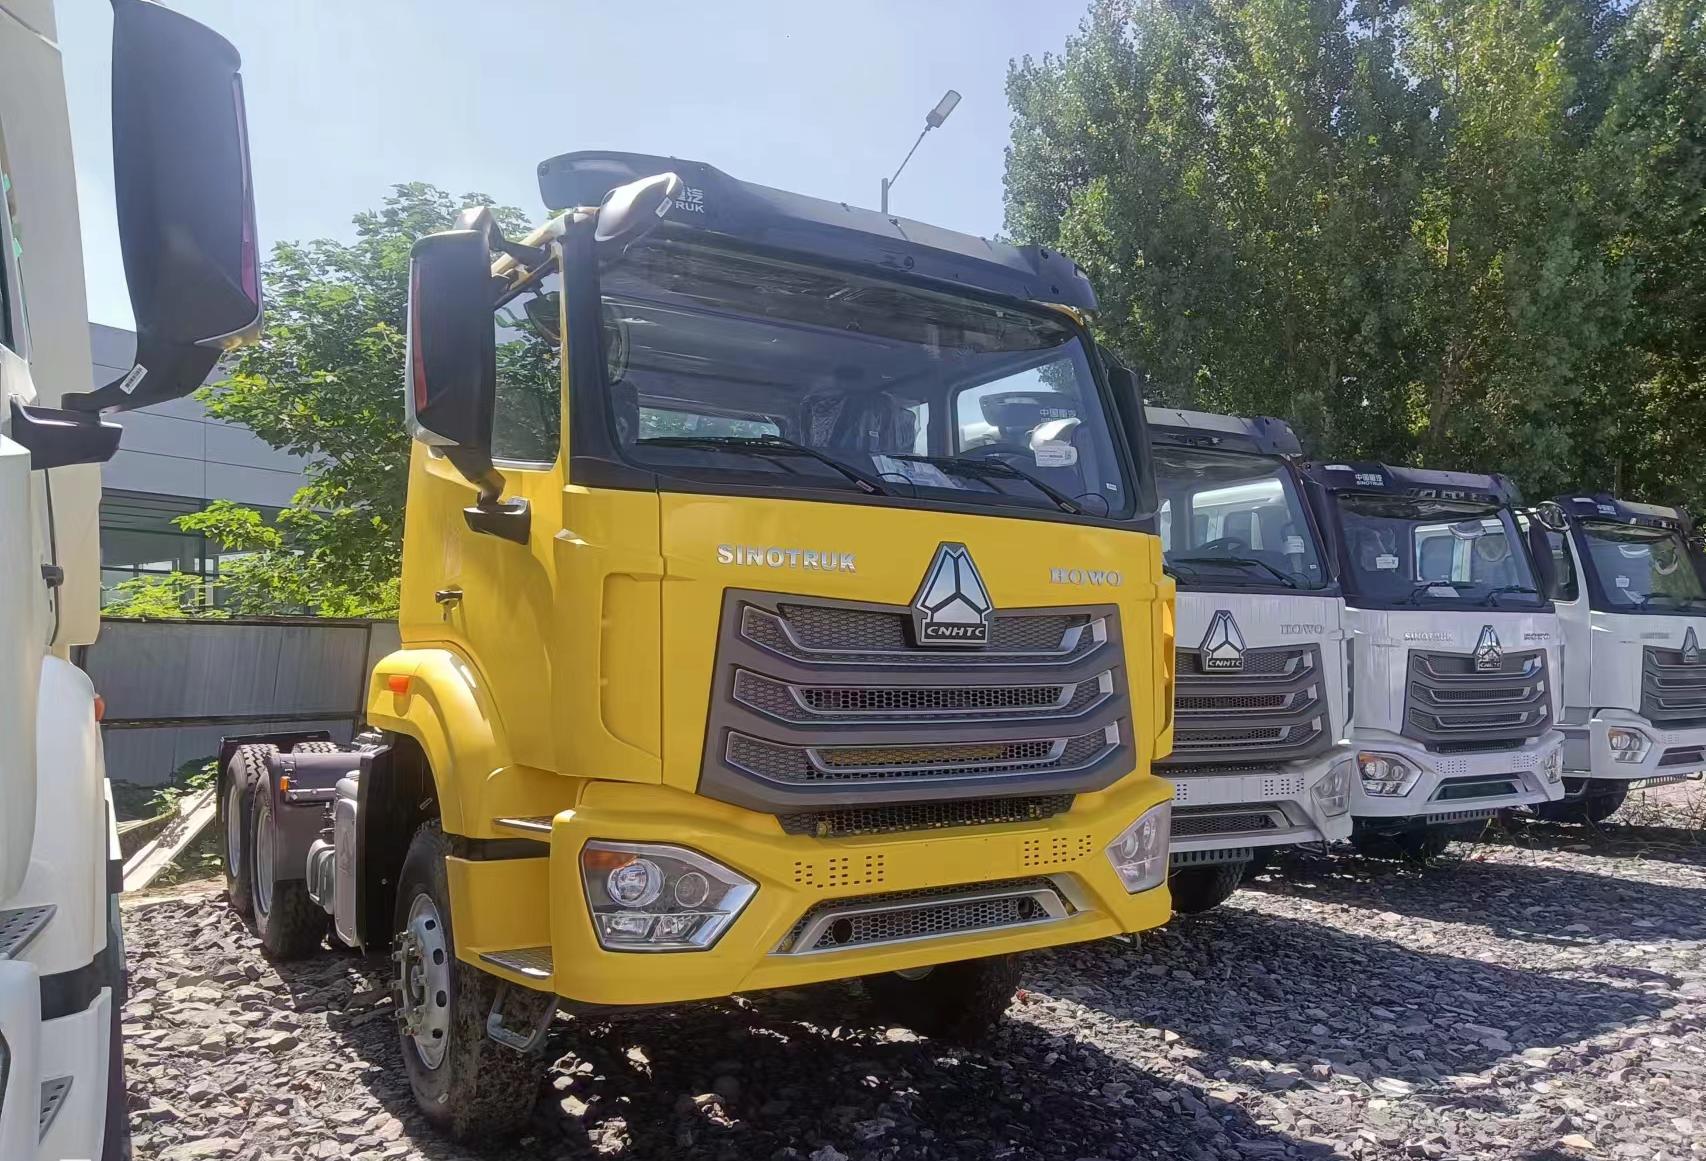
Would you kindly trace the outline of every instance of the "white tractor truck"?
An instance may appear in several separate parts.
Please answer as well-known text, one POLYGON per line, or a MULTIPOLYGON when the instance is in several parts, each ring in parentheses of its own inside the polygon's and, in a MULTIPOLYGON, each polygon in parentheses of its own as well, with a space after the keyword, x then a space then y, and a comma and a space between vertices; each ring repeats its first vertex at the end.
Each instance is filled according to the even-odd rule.
POLYGON ((1284 421, 1150 407, 1146 411, 1151 436, 1165 565, 1177 582, 1176 691, 1173 754, 1156 768, 1175 786, 1170 883, 1175 911, 1197 913, 1225 901, 1248 872, 1280 846, 1349 839, 1353 766, 1346 738, 1347 700, 1343 599, 1317 526, 1302 493, 1301 445, 1284 421))
POLYGON ((1562 713, 1565 800, 1536 807, 1536 814, 1559 821, 1603 822, 1622 805, 1629 790, 1699 777, 1706 766, 1706 651, 1706 573, 1689 516, 1681 510, 1598 495, 1561 496, 1532 513, 1549 550, 1540 557, 1563 634, 1562 713))
POLYGON ((1517 522, 1518 491, 1504 476, 1417 469, 1370 462, 1310 463, 1305 469, 1310 499, 1334 553, 1347 604, 1347 663, 1352 691, 1351 736, 1357 776, 1352 789, 1353 841, 1366 855, 1423 858, 1441 853, 1451 839, 1476 830, 1501 810, 1556 801, 1562 796, 1563 735, 1559 732, 1561 639, 1557 615, 1536 576, 1533 546, 1517 522))
POLYGON ((114 1, 113 86, 114 177, 122 252, 138 333, 137 364, 119 380, 90 391, 93 373, 67 104, 51 0, 0 0, 0 691, 0 1161, 56 1161, 130 1156, 119 1019, 126 977, 117 901, 120 862, 93 687, 68 658, 71 647, 93 641, 99 625, 99 465, 114 454, 122 429, 101 415, 185 395, 200 384, 223 348, 259 332, 259 291, 237 54, 224 39, 166 9, 138 0, 114 1))

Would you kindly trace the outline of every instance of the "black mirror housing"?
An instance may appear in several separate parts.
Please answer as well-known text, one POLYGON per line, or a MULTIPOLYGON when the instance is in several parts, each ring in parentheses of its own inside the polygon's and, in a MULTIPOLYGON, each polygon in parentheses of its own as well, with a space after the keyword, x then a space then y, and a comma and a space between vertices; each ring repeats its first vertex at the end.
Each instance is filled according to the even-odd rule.
POLYGON ((619 251, 649 232, 668 215, 684 185, 675 173, 661 173, 616 187, 606 194, 598 211, 594 240, 600 250, 619 251))
POLYGON ((14 399, 11 403, 11 437, 30 452, 30 470, 44 470, 80 464, 105 463, 116 453, 122 433, 122 427, 90 414, 22 404, 14 399))
POLYGON ((184 396, 201 385, 223 351, 259 337, 261 317, 260 275, 239 54, 228 41, 195 21, 147 0, 114 3, 112 90, 115 189, 122 254, 138 333, 136 364, 126 376, 91 393, 64 398, 76 410, 126 410, 184 396))
POLYGON ((464 477, 481 489, 482 499, 496 499, 503 483, 491 464, 490 451, 496 387, 495 302, 487 235, 479 229, 442 231, 419 239, 411 250, 405 377, 407 422, 411 436, 445 455, 464 477))

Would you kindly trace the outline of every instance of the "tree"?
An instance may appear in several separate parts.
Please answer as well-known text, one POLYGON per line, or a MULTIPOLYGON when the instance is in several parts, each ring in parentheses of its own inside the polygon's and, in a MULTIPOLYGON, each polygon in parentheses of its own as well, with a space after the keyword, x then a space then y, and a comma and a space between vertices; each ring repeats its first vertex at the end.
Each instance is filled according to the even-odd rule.
MULTIPOLYGON (((484 194, 455 199, 426 183, 397 184, 379 209, 356 215, 354 242, 279 243, 265 267, 266 323, 262 342, 241 352, 229 376, 198 394, 211 415, 246 426, 269 445, 304 457, 306 482, 273 523, 253 508, 223 500, 176 521, 184 529, 202 533, 236 555, 222 560, 220 581, 228 608, 244 614, 311 610, 328 615, 395 615, 410 441, 404 427, 403 368, 409 251, 417 237, 449 227, 463 205, 494 205, 484 194)), ((527 227, 520 210, 494 206, 494 215, 505 232, 520 233, 527 227)))
MULTIPOLYGON (((1701 0, 1536 0, 1097 0, 1062 55, 1014 63, 1007 86, 1015 120, 1007 162, 1007 228, 1018 239, 1058 246, 1086 268, 1101 297, 1100 337, 1149 373, 1152 399, 1291 419, 1314 453, 1513 473, 1532 495, 1612 485, 1604 465, 1629 462, 1628 396, 1681 403, 1695 383, 1682 334, 1701 335, 1699 304, 1679 305, 1677 283, 1698 287, 1700 266, 1701 0), (1646 335, 1669 356, 1629 355, 1630 338, 1646 335)), ((1700 489, 1671 477, 1626 475, 1653 498, 1692 498, 1700 489)))

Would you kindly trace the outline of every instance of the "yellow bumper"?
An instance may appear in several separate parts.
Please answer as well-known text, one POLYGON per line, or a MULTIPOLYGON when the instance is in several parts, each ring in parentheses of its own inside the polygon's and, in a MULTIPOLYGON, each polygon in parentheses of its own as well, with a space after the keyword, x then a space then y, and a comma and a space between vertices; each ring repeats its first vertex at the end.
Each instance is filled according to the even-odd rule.
POLYGON ((1129 896, 1103 853, 1109 841, 1146 810, 1171 798, 1171 785, 1154 777, 1134 777, 1102 793, 1080 795, 1068 814, 1036 822, 835 839, 779 835, 772 819, 662 787, 596 783, 577 809, 560 812, 552 821, 548 857, 480 861, 453 859, 449 869, 458 958, 519 984, 588 1003, 626 1005, 671 1003, 851 977, 1094 939, 1156 927, 1171 916, 1166 885, 1129 896), (688 847, 745 875, 759 886, 749 904, 711 949, 693 952, 607 952, 596 940, 580 877, 579 851, 590 840, 668 843, 688 847), (890 945, 793 955, 776 952, 806 910, 827 900, 1029 878, 1052 878, 1075 906, 1068 917, 1002 932, 945 935, 890 945), (505 970, 481 955, 548 946, 551 952, 550 977, 505 970))

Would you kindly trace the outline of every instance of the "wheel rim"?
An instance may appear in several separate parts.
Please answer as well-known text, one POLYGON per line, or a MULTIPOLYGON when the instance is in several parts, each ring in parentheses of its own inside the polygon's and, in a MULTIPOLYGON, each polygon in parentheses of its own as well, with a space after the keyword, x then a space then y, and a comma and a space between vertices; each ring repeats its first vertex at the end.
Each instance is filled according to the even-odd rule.
POLYGON ((394 956, 398 966, 397 981, 400 993, 401 1033, 413 1043, 418 1057, 429 1070, 435 1070, 442 1064, 448 1045, 451 1020, 449 1000, 451 965, 442 917, 433 899, 423 892, 414 898, 394 956))
POLYGON ((242 825, 240 812, 241 804, 238 784, 233 781, 227 792, 226 809, 226 854, 227 858, 226 873, 232 879, 236 878, 240 866, 242 825))
POLYGON ((260 804, 260 816, 254 839, 256 847, 253 880, 253 894, 256 912, 263 917, 269 914, 273 887, 273 838, 269 807, 264 797, 260 804))

